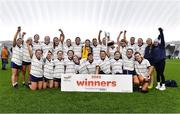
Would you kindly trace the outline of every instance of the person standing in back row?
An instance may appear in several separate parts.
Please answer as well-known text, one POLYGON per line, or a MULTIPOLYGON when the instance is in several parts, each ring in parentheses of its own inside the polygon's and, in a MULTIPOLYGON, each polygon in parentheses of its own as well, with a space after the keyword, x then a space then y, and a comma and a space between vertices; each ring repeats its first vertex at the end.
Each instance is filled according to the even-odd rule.
POLYGON ((165 84, 165 78, 164 74, 165 66, 165 60, 166 56, 165 49, 165 42, 164 38, 163 29, 161 28, 158 29, 160 33, 159 35, 157 40, 156 38, 154 41, 154 44, 152 52, 153 57, 152 58, 153 62, 157 75, 157 84, 156 89, 160 90, 162 91, 166 89, 165 84), (161 84, 160 82, 161 80, 161 84))

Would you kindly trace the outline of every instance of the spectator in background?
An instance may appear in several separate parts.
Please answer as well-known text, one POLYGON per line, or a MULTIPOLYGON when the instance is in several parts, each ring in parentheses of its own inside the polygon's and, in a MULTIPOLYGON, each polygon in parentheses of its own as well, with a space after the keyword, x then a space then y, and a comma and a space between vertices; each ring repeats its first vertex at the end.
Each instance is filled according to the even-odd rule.
POLYGON ((8 62, 8 55, 9 57, 7 46, 4 46, 1 51, 1 55, 2 65, 2 70, 6 70, 6 65, 8 62))

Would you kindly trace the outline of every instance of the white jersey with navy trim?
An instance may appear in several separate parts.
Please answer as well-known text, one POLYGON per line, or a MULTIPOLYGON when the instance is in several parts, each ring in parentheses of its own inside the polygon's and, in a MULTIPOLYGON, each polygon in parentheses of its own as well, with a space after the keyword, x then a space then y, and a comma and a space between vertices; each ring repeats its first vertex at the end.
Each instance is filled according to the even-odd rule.
MULTIPOLYGON (((30 63, 31 61, 31 59, 30 54, 28 49, 27 44, 24 44, 22 48, 23 50, 23 61, 26 62, 30 63)), ((30 47, 32 51, 32 46, 30 46, 30 47)))
POLYGON ((65 73, 65 63, 63 59, 62 60, 56 59, 54 61, 54 67, 55 65, 54 70, 54 78, 61 78, 61 75, 65 73))
POLYGON ((53 59, 57 59, 57 52, 61 50, 62 52, 63 50, 63 45, 61 43, 57 46, 53 47, 53 59))
POLYGON ((75 74, 75 62, 74 64, 73 60, 69 60, 68 57, 66 60, 65 58, 65 63, 66 69, 65 70, 65 74, 75 74))
POLYGON ((134 58, 133 57, 129 58, 126 56, 124 56, 123 61, 123 70, 135 71, 134 70, 134 58))
POLYGON ((135 61, 135 70, 137 74, 143 76, 144 77, 148 77, 149 76, 148 72, 148 68, 151 66, 148 60, 147 59, 143 59, 141 62, 135 61))
POLYGON ((110 64, 111 64, 109 58, 104 59, 106 60, 99 60, 98 64, 100 68, 100 71, 102 71, 106 74, 110 74, 111 73, 110 64))
POLYGON ((88 74, 96 74, 96 69, 99 64, 98 61, 93 60, 93 62, 91 64, 88 60, 86 63, 87 68, 88 72, 88 74))
POLYGON ((124 47, 120 46, 120 52, 122 56, 122 58, 125 58, 127 50, 127 47, 124 47))
POLYGON ((73 50, 74 49, 73 46, 71 46, 69 47, 64 44, 63 46, 64 58, 67 59, 68 58, 67 53, 69 50, 73 50))
POLYGON ((97 45, 97 46, 92 45, 93 51, 93 57, 95 60, 99 60, 100 58, 101 45, 97 45))
POLYGON ((114 54, 117 50, 117 47, 111 48, 110 46, 109 49, 110 57, 108 58, 113 59, 114 59, 114 54))
POLYGON ((44 64, 43 59, 38 60, 35 55, 34 55, 31 61, 31 67, 30 74, 34 76, 39 78, 43 77, 43 66, 44 64))
POLYGON ((32 45, 32 50, 34 54, 37 49, 42 49, 41 44, 40 42, 36 43, 37 42, 33 42, 32 45))
POLYGON ((53 52, 51 51, 53 51, 53 47, 52 43, 47 44, 43 43, 42 45, 43 55, 47 53, 49 51, 53 52))
POLYGON ((48 79, 53 79, 53 72, 54 68, 53 70, 54 64, 53 60, 49 60, 47 58, 44 64, 44 77, 48 79))
POLYGON ((131 44, 133 45, 129 44, 128 45, 127 49, 129 49, 129 48, 133 50, 133 53, 135 53, 137 45, 138 44, 131 44))
POLYGON ((12 57, 11 61, 20 66, 22 65, 23 57, 23 52, 22 47, 18 47, 16 44, 16 46, 12 48, 12 57))
POLYGON ((111 62, 112 74, 121 73, 123 73, 122 66, 123 68, 123 60, 121 59, 117 60, 113 59, 111 59, 111 62))
POLYGON ((145 44, 141 45, 143 46, 138 46, 137 44, 136 49, 136 50, 134 51, 139 52, 143 57, 145 53, 145 49, 147 45, 145 44))
POLYGON ((76 65, 76 69, 75 67, 76 73, 83 74, 88 74, 88 72, 86 64, 87 61, 86 60, 82 60, 82 62, 81 60, 79 65, 76 65))
POLYGON ((107 46, 102 44, 101 46, 101 50, 105 51, 106 53, 107 51, 107 46))
POLYGON ((82 48, 82 44, 76 45, 78 44, 73 44, 73 46, 74 54, 78 56, 80 59, 82 55, 81 54, 82 48))

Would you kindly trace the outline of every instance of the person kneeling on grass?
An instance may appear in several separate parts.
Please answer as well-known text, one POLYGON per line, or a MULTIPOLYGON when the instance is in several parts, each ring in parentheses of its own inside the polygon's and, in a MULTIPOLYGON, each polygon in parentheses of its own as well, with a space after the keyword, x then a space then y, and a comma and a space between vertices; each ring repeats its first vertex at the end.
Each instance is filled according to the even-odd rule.
POLYGON ((58 51, 57 53, 57 57, 54 61, 54 75, 53 73, 54 77, 54 87, 56 88, 60 88, 61 82, 61 75, 64 74, 65 70, 65 65, 63 55, 63 51, 58 51))
POLYGON ((29 50, 29 52, 32 58, 31 63, 30 78, 31 84, 29 86, 31 90, 33 90, 42 89, 43 83, 43 67, 44 63, 42 57, 43 51, 41 49, 37 49, 35 52, 35 55, 32 56, 32 50, 30 50, 29 45, 27 45, 29 50))
POLYGON ((45 56, 44 61, 44 70, 43 85, 43 89, 44 89, 48 88, 46 87, 53 88, 53 71, 54 63, 52 59, 52 52, 49 50, 45 56))
POLYGON ((137 86, 138 84, 141 89, 141 92, 145 92, 144 93, 148 92, 148 87, 150 80, 150 75, 152 71, 152 68, 148 60, 143 58, 139 52, 136 52, 135 55, 135 67, 136 75, 134 77, 135 81, 134 79, 134 82, 137 86))
POLYGON ((99 74, 111 74, 111 70, 110 65, 111 64, 109 58, 107 56, 106 52, 102 50, 100 52, 100 61, 99 59, 98 64, 97 71, 99 71, 99 74))
POLYGON ((111 70, 112 74, 123 74, 122 65, 123 67, 123 62, 121 57, 121 53, 118 51, 117 50, 114 54, 114 59, 109 60, 111 61, 111 70))

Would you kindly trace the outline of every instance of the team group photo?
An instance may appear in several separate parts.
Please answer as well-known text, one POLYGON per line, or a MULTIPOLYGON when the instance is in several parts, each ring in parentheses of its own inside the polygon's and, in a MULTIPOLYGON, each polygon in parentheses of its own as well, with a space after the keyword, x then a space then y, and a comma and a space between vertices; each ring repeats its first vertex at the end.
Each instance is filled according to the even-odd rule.
POLYGON ((175 0, 151 0, 147 1, 139 0, 76 0, 36 0, 19 0, 15 1, 11 0, 2 0, 0 3, 0 14, 3 14, 0 18, 0 56, 1 60, 0 65, 0 113, 179 113, 180 100, 179 87, 180 80, 179 76, 180 72, 180 50, 179 31, 178 11, 180 11, 180 2, 175 0))

